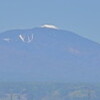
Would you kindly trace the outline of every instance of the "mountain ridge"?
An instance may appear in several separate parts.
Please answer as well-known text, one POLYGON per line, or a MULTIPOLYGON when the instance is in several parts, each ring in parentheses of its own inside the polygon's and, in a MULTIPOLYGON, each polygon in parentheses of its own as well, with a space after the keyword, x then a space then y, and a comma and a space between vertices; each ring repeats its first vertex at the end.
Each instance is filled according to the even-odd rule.
POLYGON ((20 31, 18 32, 22 31, 22 32, 35 30, 39 29, 42 30, 40 29, 46 30, 44 29, 48 30, 52 30, 59 31, 68 32, 72 34, 76 35, 80 37, 90 41, 100 45, 100 43, 97 42, 84 36, 82 36, 79 34, 78 34, 75 32, 68 30, 60 29, 56 29, 43 27, 41 26, 42 27, 38 27, 27 29, 12 29, 1 32, 0 31, 0 35, 3 34, 12 32, 16 32, 20 31))

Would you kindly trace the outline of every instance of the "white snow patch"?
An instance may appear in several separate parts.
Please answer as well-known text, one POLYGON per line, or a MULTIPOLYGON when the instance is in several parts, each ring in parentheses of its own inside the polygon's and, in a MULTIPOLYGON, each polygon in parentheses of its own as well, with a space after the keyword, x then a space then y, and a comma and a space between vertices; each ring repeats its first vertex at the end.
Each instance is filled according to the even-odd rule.
POLYGON ((23 37, 20 33, 19 37, 24 43, 25 41, 25 37, 23 37))
POLYGON ((7 42, 10 42, 11 39, 9 38, 4 38, 3 40, 7 42))
POLYGON ((41 26, 43 28, 49 28, 53 29, 57 29, 59 28, 54 25, 50 25, 46 24, 41 26))
POLYGON ((32 42, 33 38, 33 33, 31 36, 27 36, 20 34, 19 37, 23 42, 28 43, 32 42))

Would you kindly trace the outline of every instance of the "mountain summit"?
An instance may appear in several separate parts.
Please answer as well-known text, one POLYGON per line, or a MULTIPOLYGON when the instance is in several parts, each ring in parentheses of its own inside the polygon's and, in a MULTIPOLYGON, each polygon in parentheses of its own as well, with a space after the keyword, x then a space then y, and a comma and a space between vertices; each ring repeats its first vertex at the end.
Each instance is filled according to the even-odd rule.
POLYGON ((98 44, 92 41, 82 37, 72 32, 58 29, 54 26, 50 25, 45 25, 40 28, 29 29, 21 30, 13 30, 0 33, 0 80, 3 81, 48 81, 53 82, 51 81, 68 82, 100 82, 99 77, 100 79, 100 44, 98 44))
POLYGON ((58 29, 58 27, 54 25, 45 24, 45 25, 40 26, 43 28, 49 28, 54 29, 58 29))

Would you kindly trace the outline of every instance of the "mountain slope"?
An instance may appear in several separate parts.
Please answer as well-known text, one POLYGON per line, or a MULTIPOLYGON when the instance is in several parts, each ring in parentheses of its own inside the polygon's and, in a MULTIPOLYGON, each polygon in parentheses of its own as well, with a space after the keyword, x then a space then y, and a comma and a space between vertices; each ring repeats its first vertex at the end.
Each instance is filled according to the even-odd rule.
POLYGON ((13 30, 5 32, 0 34, 0 80, 13 81, 50 81, 71 82, 100 82, 99 80, 100 74, 100 67, 99 69, 100 64, 99 59, 100 61, 100 45, 94 42, 80 36, 72 32, 56 29, 47 28, 43 27, 45 28, 37 28, 25 30, 13 30))

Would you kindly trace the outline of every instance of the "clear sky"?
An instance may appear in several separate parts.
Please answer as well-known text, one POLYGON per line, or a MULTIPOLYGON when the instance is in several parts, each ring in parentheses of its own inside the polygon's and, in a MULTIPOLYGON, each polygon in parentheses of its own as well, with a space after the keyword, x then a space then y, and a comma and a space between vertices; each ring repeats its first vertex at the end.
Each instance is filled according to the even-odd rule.
POLYGON ((33 28, 39 26, 40 26, 43 24, 53 24, 64 30, 69 30, 77 33, 83 36, 91 39, 100 43, 100 0, 0 0, 0 32, 12 29, 27 28, 33 28))

